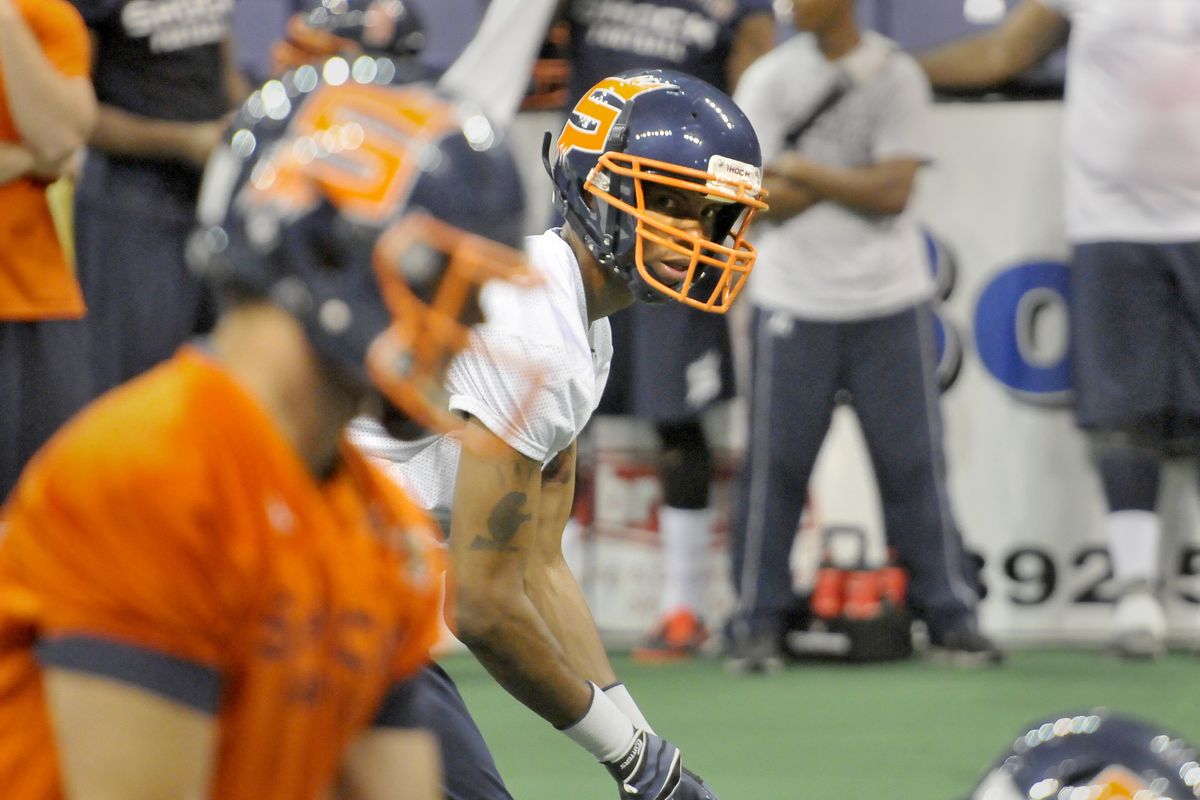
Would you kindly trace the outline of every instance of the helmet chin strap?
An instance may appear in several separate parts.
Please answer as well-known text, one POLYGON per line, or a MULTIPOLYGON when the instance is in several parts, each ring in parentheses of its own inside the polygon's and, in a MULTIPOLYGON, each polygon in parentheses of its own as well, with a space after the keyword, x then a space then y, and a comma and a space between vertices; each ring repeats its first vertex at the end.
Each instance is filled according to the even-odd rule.
POLYGON ((598 211, 599 223, 597 231, 593 232, 588 219, 578 212, 568 198, 557 188, 550 156, 552 144, 552 135, 548 130, 543 137, 542 154, 543 166, 555 185, 565 223, 579 235, 589 252, 603 269, 612 273, 624 282, 638 302, 652 304, 663 303, 669 298, 644 281, 635 262, 636 242, 630 243, 622 259, 616 253, 619 242, 621 218, 625 213, 602 202, 598 211))

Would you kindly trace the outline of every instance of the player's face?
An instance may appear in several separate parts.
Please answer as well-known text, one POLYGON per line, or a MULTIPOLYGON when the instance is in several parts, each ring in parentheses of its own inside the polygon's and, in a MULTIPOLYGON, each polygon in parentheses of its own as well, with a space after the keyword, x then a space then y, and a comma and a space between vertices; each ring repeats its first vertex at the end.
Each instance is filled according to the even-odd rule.
MULTIPOLYGON (((713 241, 719 212, 728 207, 728 203, 710 201, 697 192, 647 182, 643 187, 645 209, 655 221, 713 241)), ((686 255, 657 242, 647 241, 644 246, 643 261, 656 278, 672 288, 678 288, 686 278, 691 259, 686 255)), ((690 243, 680 240, 679 244, 690 251, 690 243)))

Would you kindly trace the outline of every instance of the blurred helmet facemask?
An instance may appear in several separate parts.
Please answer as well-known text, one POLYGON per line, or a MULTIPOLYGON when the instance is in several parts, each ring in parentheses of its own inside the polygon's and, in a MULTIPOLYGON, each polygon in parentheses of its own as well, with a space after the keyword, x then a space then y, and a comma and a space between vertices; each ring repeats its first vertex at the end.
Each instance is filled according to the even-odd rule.
POLYGON ((448 411, 443 380, 448 361, 468 343, 469 325, 479 321, 479 286, 490 280, 537 283, 519 246, 524 206, 513 158, 481 113, 424 85, 350 80, 331 86, 309 65, 264 86, 247 101, 206 170, 199 206, 199 224, 188 249, 193 268, 216 284, 270 300, 301 321, 317 354, 344 380, 366 392, 372 385, 402 412, 433 432, 464 434, 463 421, 448 411))

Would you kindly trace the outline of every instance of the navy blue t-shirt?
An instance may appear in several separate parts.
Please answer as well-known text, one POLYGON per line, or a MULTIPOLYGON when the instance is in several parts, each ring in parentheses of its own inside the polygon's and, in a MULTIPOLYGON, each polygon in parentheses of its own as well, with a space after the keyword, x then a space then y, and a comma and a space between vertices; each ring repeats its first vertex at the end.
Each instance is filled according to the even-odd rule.
POLYGON ((136 114, 159 119, 190 122, 212 120, 225 114, 228 106, 221 63, 220 44, 229 34, 234 0, 72 0, 99 40, 93 79, 99 101, 136 114))
POLYGON ((572 73, 570 91, 572 104, 597 82, 610 75, 632 68, 664 68, 675 69, 702 79, 721 89, 726 90, 726 63, 739 26, 745 17, 754 13, 772 13, 772 0, 574 0, 570 0, 567 13, 571 24, 572 73))
MULTIPOLYGON (((199 122, 221 118, 229 109, 221 57, 221 42, 229 36, 234 0, 71 0, 97 38, 93 79, 98 100, 102 103, 148 118, 181 122, 199 122)), ((165 184, 164 189, 185 198, 193 198, 199 184, 199 170, 184 163, 109 157, 112 162, 155 174, 142 176, 165 184)))

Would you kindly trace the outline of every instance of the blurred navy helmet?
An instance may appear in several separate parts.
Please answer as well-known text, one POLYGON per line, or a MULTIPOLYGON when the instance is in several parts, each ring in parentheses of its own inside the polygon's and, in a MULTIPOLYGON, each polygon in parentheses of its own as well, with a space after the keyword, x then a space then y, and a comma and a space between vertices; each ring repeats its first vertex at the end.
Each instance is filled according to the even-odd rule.
POLYGON ((742 288, 755 260, 755 250, 743 237, 753 212, 763 209, 762 162, 757 136, 743 113, 727 95, 701 80, 670 70, 630 70, 601 81, 575 104, 551 156, 548 134, 543 155, 554 184, 561 213, 603 267, 619 272, 640 302, 655 302, 670 298, 707 311, 724 313, 742 288), (647 209, 645 193, 652 184, 695 193, 718 209, 699 234, 667 223, 647 209), (647 241, 675 250, 686 277, 672 285, 652 273, 642 257, 647 241))
POLYGON ((1200 756, 1194 746, 1155 724, 1098 710, 1090 712, 1063 715, 1035 723, 1022 733, 973 790, 971 800, 1174 800, 1196 800, 1200 795, 1200 756))
POLYGON ((417 56, 425 45, 424 26, 410 6, 401 0, 309 0, 308 8, 293 15, 289 20, 285 36, 275 46, 273 53, 276 74, 309 63, 317 63, 333 55, 353 56, 364 54, 406 60, 417 56))
POLYGON ((189 262, 227 297, 263 298, 292 313, 302 324, 317 354, 345 381, 366 392, 372 384, 405 413, 423 425, 443 431, 453 427, 441 388, 445 365, 467 342, 469 325, 479 320, 478 289, 490 279, 528 280, 530 273, 520 249, 524 204, 514 160, 490 122, 473 106, 450 98, 424 83, 396 83, 394 75, 353 70, 343 58, 341 68, 303 66, 279 80, 269 81, 250 96, 207 166, 198 209, 198 226, 189 244, 189 262))

